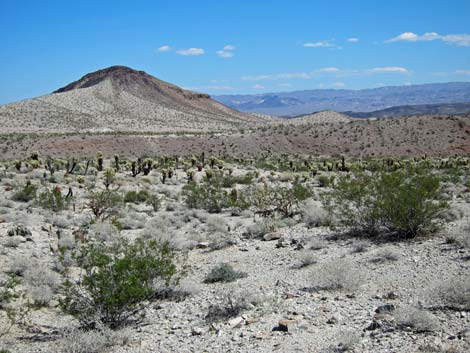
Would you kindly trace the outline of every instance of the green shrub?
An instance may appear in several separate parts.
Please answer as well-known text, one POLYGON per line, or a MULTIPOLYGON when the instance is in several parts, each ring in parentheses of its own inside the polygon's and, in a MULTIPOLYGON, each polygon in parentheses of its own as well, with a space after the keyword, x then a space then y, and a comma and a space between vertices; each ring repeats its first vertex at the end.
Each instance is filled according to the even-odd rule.
POLYGON ((150 196, 148 192, 144 190, 141 190, 137 192, 135 191, 128 191, 124 196, 123 202, 127 203, 133 203, 137 204, 146 202, 149 198, 150 196))
POLYGON ((23 225, 19 224, 8 230, 7 235, 10 236, 22 236, 24 237, 31 236, 32 233, 31 232, 28 228, 23 225))
POLYGON ((47 189, 39 195, 38 202, 39 205, 44 208, 54 210, 52 211, 57 212, 65 209, 70 201, 70 197, 66 197, 62 195, 61 189, 58 187, 56 187, 51 190, 47 189))
POLYGON ((103 243, 92 243, 84 245, 78 254, 73 255, 78 265, 84 272, 77 282, 67 280, 62 288, 63 299, 60 300, 60 307, 63 311, 76 317, 83 326, 92 328, 101 323, 112 328, 121 326, 130 320, 142 317, 143 311, 157 295, 159 287, 166 287, 178 281, 176 266, 174 262, 174 255, 167 243, 161 243, 139 239, 132 243, 122 238, 111 245, 103 243))
POLYGON ((246 274, 238 271, 234 270, 231 265, 222 263, 213 268, 206 277, 204 281, 206 283, 227 282, 231 282, 235 281, 240 278, 246 277, 246 274))
POLYGON ((102 190, 104 191, 92 192, 89 193, 89 200, 87 205, 91 210, 97 219, 105 219, 111 215, 113 207, 117 206, 121 199, 119 195, 115 191, 107 190, 102 190))
POLYGON ((185 196, 185 201, 188 207, 191 208, 204 209, 212 213, 220 213, 225 208, 230 207, 230 200, 228 192, 225 191, 218 182, 207 182, 200 184, 193 182, 191 182, 184 187, 183 192, 185 196))
POLYGON ((419 171, 401 170, 392 172, 379 172, 373 175, 361 174, 352 178, 346 177, 340 178, 338 184, 332 192, 324 195, 323 202, 329 211, 339 219, 342 224, 369 235, 376 235, 383 231, 399 236, 413 237, 426 231, 431 231, 436 225, 435 221, 448 206, 442 195, 439 178, 419 171))
POLYGON ((0 279, 0 309, 4 306, 12 301, 17 298, 18 298, 19 294, 17 292, 16 287, 19 283, 19 280, 15 277, 11 276, 13 277, 9 277, 7 280, 1 281, 0 279))
POLYGON ((25 185, 20 187, 13 195, 12 198, 15 201, 24 202, 28 202, 36 198, 37 190, 37 186, 28 181, 25 185))

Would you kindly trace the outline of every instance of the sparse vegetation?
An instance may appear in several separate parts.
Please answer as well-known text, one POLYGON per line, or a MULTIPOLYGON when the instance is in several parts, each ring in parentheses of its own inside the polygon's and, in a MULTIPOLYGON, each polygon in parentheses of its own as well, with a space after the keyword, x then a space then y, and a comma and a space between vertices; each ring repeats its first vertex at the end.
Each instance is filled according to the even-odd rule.
POLYGON ((247 277, 245 273, 234 270, 229 264, 222 263, 213 268, 207 275, 204 281, 205 283, 228 282, 232 282, 244 277, 247 277))

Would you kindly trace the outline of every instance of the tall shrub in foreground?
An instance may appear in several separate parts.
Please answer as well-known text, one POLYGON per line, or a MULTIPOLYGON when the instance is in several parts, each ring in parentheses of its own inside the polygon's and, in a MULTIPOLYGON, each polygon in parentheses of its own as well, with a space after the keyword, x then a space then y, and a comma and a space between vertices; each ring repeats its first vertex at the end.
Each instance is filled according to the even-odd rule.
POLYGON ((92 243, 84 245, 75 257, 78 265, 83 270, 80 278, 76 281, 67 280, 63 286, 60 306, 63 311, 76 317, 84 328, 94 328, 101 323, 112 328, 120 327, 128 321, 137 320, 143 316, 144 310, 158 294, 158 290, 178 282, 177 270, 174 259, 174 254, 167 243, 161 243, 139 239, 132 243, 122 238, 109 245, 102 243, 92 243))
POLYGON ((433 230, 437 224, 436 222, 448 205, 443 196, 439 177, 429 174, 425 171, 400 170, 392 172, 381 172, 370 175, 360 174, 353 177, 342 177, 332 192, 325 195, 322 201, 328 210, 339 220, 341 224, 369 235, 377 235, 383 232, 409 238, 433 230))

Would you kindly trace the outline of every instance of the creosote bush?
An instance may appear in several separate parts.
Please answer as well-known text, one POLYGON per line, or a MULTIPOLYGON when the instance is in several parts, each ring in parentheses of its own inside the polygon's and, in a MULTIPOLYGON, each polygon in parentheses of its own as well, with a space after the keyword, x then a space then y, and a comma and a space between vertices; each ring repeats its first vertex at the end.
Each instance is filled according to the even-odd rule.
POLYGON ((55 187, 51 190, 47 189, 39 194, 38 200, 38 204, 42 207, 46 209, 50 209, 56 212, 60 211, 65 209, 71 200, 71 197, 63 196, 60 187, 55 187))
POLYGON ((23 202, 27 202, 31 201, 36 198, 37 190, 37 186, 33 184, 29 181, 27 181, 25 185, 19 187, 19 189, 13 194, 12 199, 15 201, 23 202))
MULTIPOLYGON (((214 181, 207 181, 199 185, 198 183, 192 182, 188 184, 184 187, 185 202, 189 208, 193 208, 204 209, 211 213, 220 213, 223 209, 230 206, 230 202, 228 193, 222 187, 220 182, 214 181)), ((214 178, 215 180, 219 178, 214 178)))
POLYGON ((339 219, 342 224, 351 228, 355 231, 374 236, 384 232, 397 236, 411 238, 429 231, 435 230, 436 222, 444 210, 448 208, 448 204, 444 199, 438 176, 429 175, 426 171, 399 170, 392 172, 379 172, 371 175, 359 174, 354 177, 342 177, 332 192, 324 195, 323 201, 328 210, 339 219))
POLYGON ((82 268, 83 273, 77 281, 66 280, 62 288, 62 298, 59 305, 63 311, 76 317, 83 327, 94 328, 100 323, 112 328, 120 327, 131 320, 137 320, 143 316, 144 310, 157 295, 159 289, 178 283, 179 277, 175 262, 175 256, 167 243, 161 243, 139 239, 133 243, 122 238, 115 240, 111 246, 101 242, 85 244, 75 256, 78 266, 82 268))

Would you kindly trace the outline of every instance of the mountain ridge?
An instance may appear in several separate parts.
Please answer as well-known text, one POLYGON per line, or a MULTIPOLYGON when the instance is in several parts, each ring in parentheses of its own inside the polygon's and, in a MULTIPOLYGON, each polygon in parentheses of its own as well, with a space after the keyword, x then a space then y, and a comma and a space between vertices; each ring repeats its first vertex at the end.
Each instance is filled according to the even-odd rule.
POLYGON ((436 83, 416 85, 396 86, 389 86, 357 90, 337 89, 326 89, 304 90, 288 92, 268 93, 252 95, 222 95, 212 97, 222 103, 240 111, 289 117, 293 116, 304 115, 326 110, 360 112, 370 112, 397 106, 409 105, 430 104, 470 103, 470 82, 449 82, 447 83, 436 83))

